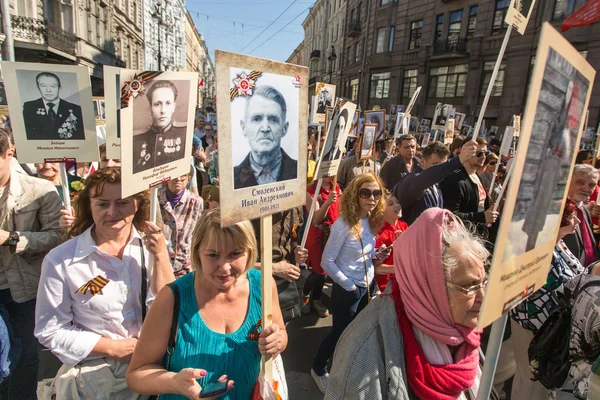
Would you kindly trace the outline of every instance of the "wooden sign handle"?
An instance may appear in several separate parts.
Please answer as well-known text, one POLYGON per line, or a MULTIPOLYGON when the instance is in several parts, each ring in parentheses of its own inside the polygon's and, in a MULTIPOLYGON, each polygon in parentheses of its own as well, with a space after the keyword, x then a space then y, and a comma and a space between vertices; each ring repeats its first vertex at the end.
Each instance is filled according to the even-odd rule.
MULTIPOLYGON (((260 218, 261 248, 261 264, 262 296, 262 323, 263 329, 269 326, 272 322, 273 288, 272 265, 272 216, 268 215, 260 218)), ((272 371, 273 369, 273 360, 271 356, 263 355, 261 358, 261 364, 264 374, 265 380, 272 385, 273 377, 272 371)))

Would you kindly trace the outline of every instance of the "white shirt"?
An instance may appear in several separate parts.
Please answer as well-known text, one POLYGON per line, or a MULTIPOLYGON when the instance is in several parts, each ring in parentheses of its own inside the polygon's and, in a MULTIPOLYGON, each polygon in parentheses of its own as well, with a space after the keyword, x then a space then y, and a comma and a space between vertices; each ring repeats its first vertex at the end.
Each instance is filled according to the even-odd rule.
POLYGON ((349 227, 341 215, 332 225, 330 235, 327 241, 322 257, 322 267, 333 280, 336 283, 349 292, 354 285, 364 287, 366 287, 365 276, 365 261, 366 263, 369 285, 374 277, 374 269, 372 261, 375 250, 375 236, 372 232, 367 218, 361 219, 360 221, 363 231, 361 236, 364 247, 364 253, 360 240, 350 235, 349 227))
MULTIPOLYGON (((53 249, 43 260, 37 298, 35 335, 41 344, 48 348, 66 365, 74 365, 82 361, 96 359, 102 357, 89 355, 101 337, 112 339, 124 339, 139 336, 142 324, 141 291, 141 259, 140 234, 133 228, 131 238, 126 246, 121 260, 100 250, 96 245, 91 235, 92 226, 82 234, 53 249), (88 290, 86 294, 76 293, 78 289, 97 276, 101 276, 109 280, 100 293, 93 295, 88 290)), ((154 298, 149 285, 145 304, 149 307, 154 298)), ((144 256, 146 268, 150 255, 144 248, 144 256)))
MULTIPOLYGON (((58 116, 58 111, 60 99, 59 97, 56 101, 52 102, 54 105, 54 107, 52 107, 56 115, 57 114, 58 116)), ((46 111, 46 113, 49 113, 49 108, 48 103, 45 99, 43 100, 46 111)))

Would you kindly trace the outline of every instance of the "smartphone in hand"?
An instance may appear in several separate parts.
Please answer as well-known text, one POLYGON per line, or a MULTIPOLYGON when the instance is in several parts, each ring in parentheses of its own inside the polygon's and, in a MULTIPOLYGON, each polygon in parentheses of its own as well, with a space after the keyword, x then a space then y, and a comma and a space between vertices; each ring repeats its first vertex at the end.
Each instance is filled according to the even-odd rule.
POLYGON ((206 386, 202 388, 199 398, 208 398, 221 395, 226 392, 229 384, 230 380, 226 380, 225 382, 215 382, 207 384, 206 386))

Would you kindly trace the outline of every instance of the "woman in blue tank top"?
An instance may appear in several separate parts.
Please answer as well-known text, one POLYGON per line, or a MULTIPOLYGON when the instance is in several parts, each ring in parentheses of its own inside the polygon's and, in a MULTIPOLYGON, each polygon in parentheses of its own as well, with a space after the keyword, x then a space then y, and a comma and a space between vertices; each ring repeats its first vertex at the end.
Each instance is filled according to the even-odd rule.
POLYGON ((160 399, 198 399, 203 387, 215 382, 230 380, 227 392, 217 399, 246 400, 250 399, 259 374, 261 354, 279 355, 287 346, 287 335, 277 296, 276 285, 273 285, 273 323, 262 331, 258 339, 254 336, 261 314, 261 272, 253 268, 256 261, 257 245, 252 224, 247 221, 221 229, 220 224, 220 209, 206 210, 195 228, 192 240, 192 265, 195 271, 175 281, 180 293, 180 302, 177 335, 174 351, 167 363, 166 347, 168 343, 175 297, 169 287, 161 291, 155 300, 144 323, 127 375, 127 383, 135 392, 143 394, 161 394, 160 399))

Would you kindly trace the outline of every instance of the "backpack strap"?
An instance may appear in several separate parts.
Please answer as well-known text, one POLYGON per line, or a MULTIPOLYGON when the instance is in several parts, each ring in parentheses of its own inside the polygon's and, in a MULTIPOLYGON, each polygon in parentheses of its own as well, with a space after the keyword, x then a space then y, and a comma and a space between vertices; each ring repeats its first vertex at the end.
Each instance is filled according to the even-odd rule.
POLYGON ((178 325, 178 320, 180 305, 180 294, 179 289, 175 282, 172 282, 167 285, 171 290, 174 296, 174 302, 172 319, 170 333, 168 342, 167 347, 167 360, 165 368, 168 370, 170 362, 171 357, 174 352, 176 342, 176 338, 178 325))

